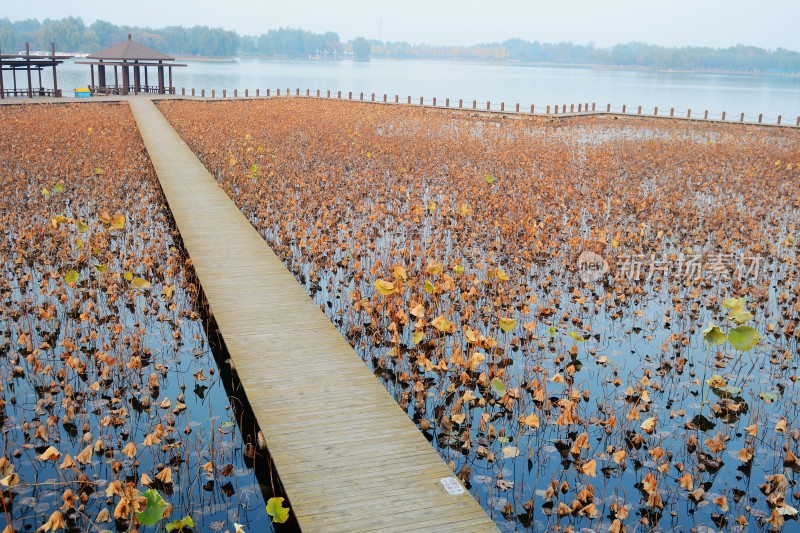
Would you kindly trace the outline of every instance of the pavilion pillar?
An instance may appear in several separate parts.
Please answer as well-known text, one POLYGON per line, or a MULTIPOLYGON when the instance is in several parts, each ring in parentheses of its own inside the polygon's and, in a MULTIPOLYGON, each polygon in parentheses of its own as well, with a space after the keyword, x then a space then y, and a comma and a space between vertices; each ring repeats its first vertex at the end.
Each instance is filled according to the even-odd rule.
POLYGON ((145 92, 149 92, 148 70, 147 66, 144 66, 144 84, 145 92))
POLYGON ((54 43, 51 43, 51 53, 53 60, 52 74, 53 78, 53 87, 54 95, 58 97, 60 94, 58 89, 57 74, 57 70, 55 62, 55 48, 54 43))
POLYGON ((30 63, 30 44, 26 41, 26 65, 28 88, 28 98, 32 98, 33 95, 32 90, 32 83, 30 63))
POLYGON ((118 66, 116 65, 115 64, 114 69, 115 94, 119 94, 118 70, 118 66))
POLYGON ((38 75, 38 88, 37 93, 38 91, 39 96, 44 96, 42 93, 43 86, 42 79, 42 67, 38 67, 37 69, 38 75))
POLYGON ((0 99, 4 99, 5 97, 5 93, 3 76, 2 67, 2 51, 0 48, 0 99))
POLYGON ((159 64, 157 68, 158 76, 158 94, 165 94, 164 81, 164 68, 159 60, 159 64))
POLYGON ((98 65, 98 79, 99 89, 106 90, 106 69, 105 65, 98 65))
POLYGON ((91 86, 94 88, 96 84, 95 84, 94 65, 90 65, 91 79, 91 86))
POLYGON ((140 90, 140 69, 138 65, 134 65, 133 69, 134 71, 134 94, 138 94, 140 90))
POLYGON ((129 67, 126 65, 122 65, 122 86, 121 95, 128 95, 129 85, 129 67))
POLYGON ((168 66, 169 86, 169 91, 171 95, 173 91, 173 86, 172 69, 172 65, 168 66))

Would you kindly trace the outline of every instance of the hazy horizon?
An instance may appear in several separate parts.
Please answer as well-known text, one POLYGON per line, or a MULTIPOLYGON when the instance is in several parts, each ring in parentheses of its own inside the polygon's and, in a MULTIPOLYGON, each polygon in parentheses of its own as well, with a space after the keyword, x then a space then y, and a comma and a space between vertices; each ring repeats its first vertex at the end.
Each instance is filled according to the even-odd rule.
POLYGON ((788 3, 783 0, 763 0, 758 7, 746 0, 704 0, 700 9, 700 2, 685 0, 611 0, 601 3, 591 0, 562 0, 557 4, 537 1, 503 0, 489 4, 472 0, 443 5, 417 0, 409 0, 400 8, 382 3, 372 5, 352 0, 329 2, 314 0, 290 3, 265 3, 243 0, 232 5, 210 0, 179 0, 169 3, 141 0, 135 4, 99 3, 88 0, 74 0, 68 3, 45 0, 40 2, 6 5, 4 16, 12 20, 81 17, 87 25, 98 19, 121 25, 157 28, 176 25, 221 27, 245 35, 259 35, 272 28, 291 27, 322 33, 328 31, 337 32, 344 41, 358 36, 385 41, 405 41, 413 44, 444 45, 468 45, 519 38, 544 42, 570 42, 605 47, 635 41, 664 46, 704 46, 723 48, 740 44, 772 49, 781 48, 800 51, 800 35, 789 27, 781 29, 800 16, 800 3, 788 3))

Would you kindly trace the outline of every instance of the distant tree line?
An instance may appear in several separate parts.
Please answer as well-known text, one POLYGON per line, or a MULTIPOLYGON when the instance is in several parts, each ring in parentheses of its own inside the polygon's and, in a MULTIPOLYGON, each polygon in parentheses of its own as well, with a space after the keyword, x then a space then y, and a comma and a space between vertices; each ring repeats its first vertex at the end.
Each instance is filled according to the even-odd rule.
POLYGON ((7 18, 0 19, 0 46, 4 53, 24 50, 25 42, 31 43, 32 49, 50 50, 50 43, 55 43, 57 50, 63 52, 96 52, 126 39, 129 33, 134 34, 136 41, 164 52, 179 55, 196 55, 220 57, 229 57, 237 54, 240 46, 240 38, 237 32, 203 26, 187 28, 180 26, 173 26, 157 29, 115 25, 108 22, 99 20, 87 26, 81 18, 68 17, 60 20, 46 19, 42 22, 32 19, 12 22, 7 18))
POLYGON ((303 58, 352 52, 356 58, 364 60, 374 57, 402 59, 450 59, 484 61, 510 61, 532 63, 581 65, 595 65, 657 69, 800 73, 800 52, 780 48, 773 50, 741 45, 727 48, 693 47, 665 47, 635 42, 604 48, 567 42, 553 43, 512 39, 499 43, 478 44, 470 46, 441 46, 413 45, 406 42, 369 41, 362 37, 343 43, 335 31, 319 34, 300 29, 288 28, 271 29, 258 36, 242 35, 221 28, 173 26, 157 29, 115 25, 100 19, 87 27, 81 18, 67 17, 59 20, 47 19, 41 22, 34 19, 11 21, 7 18, 0 19, 0 47, 4 53, 24 50, 24 42, 30 42, 34 49, 48 49, 52 41, 60 52, 94 52, 124 40, 130 32, 137 41, 167 53, 182 56, 232 57, 238 55, 257 55, 270 57, 303 58))
POLYGON ((440 46, 414 45, 404 42, 371 41, 371 53, 373 57, 398 58, 482 60, 536 63, 580 65, 594 65, 682 70, 755 71, 783 73, 800 73, 800 53, 781 48, 774 50, 742 45, 726 48, 694 47, 665 47, 638 42, 617 45, 610 48, 598 48, 593 45, 579 45, 568 42, 556 43, 544 43, 519 39, 511 39, 501 43, 480 44, 471 46, 440 46))

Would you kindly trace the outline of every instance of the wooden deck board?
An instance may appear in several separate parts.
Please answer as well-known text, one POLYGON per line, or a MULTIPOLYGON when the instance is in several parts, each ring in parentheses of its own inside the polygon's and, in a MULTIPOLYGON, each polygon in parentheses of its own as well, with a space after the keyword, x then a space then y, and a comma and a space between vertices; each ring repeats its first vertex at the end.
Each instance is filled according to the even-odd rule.
POLYGON ((265 436, 272 458, 298 521, 304 531, 346 531, 444 529, 459 531, 498 531, 495 525, 468 492, 454 496, 446 493, 439 480, 454 474, 345 340, 158 111, 148 98, 129 98, 129 102, 176 223, 257 420, 265 436))

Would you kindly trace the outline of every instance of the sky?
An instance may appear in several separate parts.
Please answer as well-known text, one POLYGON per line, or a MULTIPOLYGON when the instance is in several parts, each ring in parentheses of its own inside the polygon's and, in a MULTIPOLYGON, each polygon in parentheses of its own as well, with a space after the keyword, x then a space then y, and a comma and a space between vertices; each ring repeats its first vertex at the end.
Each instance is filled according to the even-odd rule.
POLYGON ((490 2, 479 0, 448 2, 437 0, 370 1, 364 0, 137 0, 130 1, 62 0, 39 0, 28 2, 6 2, 0 15, 11 19, 81 17, 87 25, 99 19, 120 25, 159 27, 171 25, 222 27, 246 35, 259 35, 272 28, 285 27, 300 28, 316 32, 335 31, 345 41, 360 36, 374 39, 436 45, 465 45, 501 41, 514 37, 545 42, 570 42, 605 47, 632 41, 639 41, 665 46, 700 46, 725 47, 743 44, 772 49, 780 47, 800 51, 800 33, 795 29, 800 16, 800 0, 497 0, 490 2))

